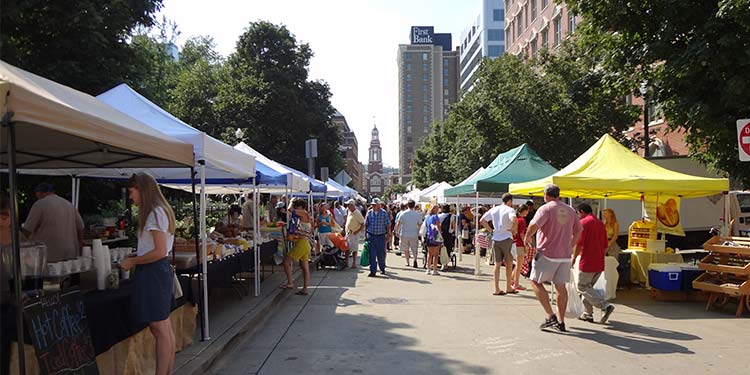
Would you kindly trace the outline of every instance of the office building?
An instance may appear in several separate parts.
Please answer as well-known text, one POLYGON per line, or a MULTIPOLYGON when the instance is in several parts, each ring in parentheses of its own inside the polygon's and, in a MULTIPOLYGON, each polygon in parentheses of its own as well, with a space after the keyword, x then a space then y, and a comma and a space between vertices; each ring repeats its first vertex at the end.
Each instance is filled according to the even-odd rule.
MULTIPOLYGON (((351 180, 350 182, 336 181, 345 185, 349 185, 356 190, 361 191, 363 182, 364 172, 363 166, 358 160, 358 143, 356 135, 351 129, 348 124, 345 117, 337 110, 332 117, 332 121, 341 131, 343 142, 340 146, 341 157, 344 164, 344 171, 351 180)), ((330 177, 335 179, 338 174, 330 177)))
POLYGON ((483 58, 497 58, 505 52, 505 4, 503 0, 481 0, 481 9, 479 13, 474 19, 471 25, 465 29, 461 35, 460 46, 460 89, 462 93, 470 91, 473 86, 475 75, 483 58))
POLYGON ((565 4, 558 4, 551 0, 505 0, 506 20, 505 27, 506 51, 515 55, 522 55, 527 58, 536 58, 543 48, 553 49, 560 45, 566 36, 574 31, 580 18, 569 12, 565 4))
POLYGON ((410 183, 414 152, 429 134, 432 124, 443 121, 446 117, 450 107, 458 98, 459 57, 458 50, 452 50, 452 34, 434 33, 434 27, 413 26, 410 35, 410 44, 399 44, 397 60, 399 73, 399 178, 401 183, 410 183))

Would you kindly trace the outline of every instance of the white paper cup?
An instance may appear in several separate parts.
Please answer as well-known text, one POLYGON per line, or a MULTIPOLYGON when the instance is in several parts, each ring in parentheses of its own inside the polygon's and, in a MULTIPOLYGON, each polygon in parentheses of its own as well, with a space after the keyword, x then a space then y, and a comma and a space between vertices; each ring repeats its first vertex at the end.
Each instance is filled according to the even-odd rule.
POLYGON ((84 246, 82 250, 82 257, 87 258, 91 258, 93 257, 92 252, 92 248, 89 246, 84 246))
POLYGON ((62 266, 60 262, 55 262, 57 263, 49 263, 48 266, 48 274, 52 276, 59 276, 61 273, 62 266))
POLYGON ((61 275, 66 275, 71 273, 72 271, 72 261, 68 261, 62 261, 58 263, 61 264, 61 275))

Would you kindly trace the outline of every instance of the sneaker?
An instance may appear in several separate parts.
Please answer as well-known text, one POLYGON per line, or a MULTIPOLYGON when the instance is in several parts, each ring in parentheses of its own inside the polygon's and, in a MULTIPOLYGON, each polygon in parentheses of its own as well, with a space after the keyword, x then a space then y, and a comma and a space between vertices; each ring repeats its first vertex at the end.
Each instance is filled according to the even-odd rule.
POLYGON ((545 329, 551 327, 552 327, 558 324, 558 320, 556 316, 556 315, 553 314, 550 318, 544 320, 546 321, 540 325, 540 329, 545 329))
POLYGON ((584 321, 590 323, 594 323, 594 320, 592 315, 586 314, 584 314, 580 316, 579 315, 578 320, 584 321))
POLYGON ((438 276, 441 274, 437 271, 433 271, 432 275, 434 276, 438 276))
POLYGON ((418 268, 418 265, 417 260, 414 260, 413 264, 413 268, 418 268))
POLYGON ((426 275, 431 275, 432 274, 432 270, 431 269, 426 271, 426 275))
POLYGON ((381 275, 386 275, 386 271, 380 271, 381 275))
POLYGON ((368 277, 377 277, 376 273, 372 272, 371 271, 368 275, 368 277))
POLYGON ((614 306, 610 304, 603 310, 603 314, 600 320, 601 325, 602 324, 605 324, 609 318, 611 314, 614 310, 614 306))
POLYGON ((559 322, 553 326, 554 328, 555 329, 560 332, 567 332, 565 325, 565 323, 561 322, 559 322))

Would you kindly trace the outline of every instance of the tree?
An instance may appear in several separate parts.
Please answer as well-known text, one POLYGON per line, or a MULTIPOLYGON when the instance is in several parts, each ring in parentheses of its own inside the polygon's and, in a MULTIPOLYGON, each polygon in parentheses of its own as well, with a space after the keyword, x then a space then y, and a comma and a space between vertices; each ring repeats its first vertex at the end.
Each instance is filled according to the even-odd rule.
POLYGON ((215 49, 215 43, 210 36, 200 36, 188 39, 183 46, 177 66, 176 82, 171 94, 167 108, 169 112, 194 127, 214 136, 222 134, 226 128, 220 124, 215 109, 215 105, 219 87, 225 76, 223 72, 223 59, 215 49))
POLYGON ((387 186, 383 194, 383 198, 388 201, 392 201, 391 200, 390 198, 392 194, 395 198, 398 194, 402 194, 407 192, 407 189, 405 185, 401 184, 394 184, 387 186))
POLYGON ((178 49, 175 44, 179 33, 176 23, 163 18, 160 22, 156 22, 152 28, 139 28, 132 39, 131 45, 135 52, 133 66, 139 66, 146 73, 130 84, 135 90, 161 108, 167 108, 172 99, 172 93, 177 84, 179 66, 178 59, 172 55, 172 49, 178 49))
POLYGON ((637 120, 638 111, 621 100, 627 92, 626 86, 606 82, 604 76, 597 71, 594 59, 579 57, 581 46, 574 40, 569 39, 561 49, 553 54, 544 52, 538 61, 525 61, 516 56, 505 55, 493 60, 486 59, 481 63, 473 90, 465 94, 460 102, 454 105, 444 123, 434 126, 432 134, 415 152, 414 181, 418 187, 428 186, 434 182, 444 180, 456 184, 479 168, 487 165, 498 155, 525 142, 556 167, 566 166, 605 133, 617 135, 637 120))
POLYGON ((623 3, 615 0, 595 1, 565 0, 570 10, 582 15, 587 22, 579 30, 581 37, 591 50, 603 51, 600 66, 609 76, 624 78, 636 82, 646 81, 650 89, 651 99, 661 104, 665 117, 672 128, 685 128, 691 156, 711 167, 730 172, 747 186, 750 182, 750 165, 738 161, 735 120, 750 117, 750 106, 747 99, 750 95, 750 0, 729 0, 711 1, 695 0, 675 1, 659 0, 623 3))
POLYGON ((0 13, 0 55, 4 61, 34 73, 91 94, 96 95, 122 82, 137 82, 148 73, 135 63, 135 52, 128 40, 138 26, 150 27, 154 24, 153 15, 162 7, 162 0, 92 0, 44 2, 16 0, 3 1, 0 13))
POLYGON ((332 171, 341 167, 339 148, 343 137, 331 120, 334 110, 330 102, 331 93, 327 83, 308 80, 308 68, 312 52, 308 44, 300 44, 285 26, 279 26, 266 22, 253 22, 240 37, 235 51, 227 60, 225 73, 229 79, 221 80, 215 108, 220 125, 232 130, 238 128, 243 129, 250 145, 266 156, 300 170, 306 169, 305 152, 305 139, 318 138, 318 153, 317 166, 328 166, 332 171))

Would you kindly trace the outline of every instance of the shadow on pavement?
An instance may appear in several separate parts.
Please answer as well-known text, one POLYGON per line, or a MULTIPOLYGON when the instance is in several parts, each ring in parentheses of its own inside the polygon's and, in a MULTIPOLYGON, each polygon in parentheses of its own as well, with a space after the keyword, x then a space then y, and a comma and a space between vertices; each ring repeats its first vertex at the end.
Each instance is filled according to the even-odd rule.
POLYGON ((698 340, 702 340, 702 338, 698 336, 690 334, 640 325, 636 325, 618 321, 611 321, 605 329, 615 331, 622 333, 628 333, 641 335, 656 338, 685 341, 698 340))
MULTIPOLYGON (((604 331, 578 327, 570 327, 566 336, 571 336, 595 342, 595 343, 608 346, 612 348, 634 354, 644 354, 648 355, 661 354, 694 354, 696 353, 683 346, 666 341, 650 338, 630 336, 616 336, 604 331)), ((654 328, 649 330, 657 331, 654 328)))

